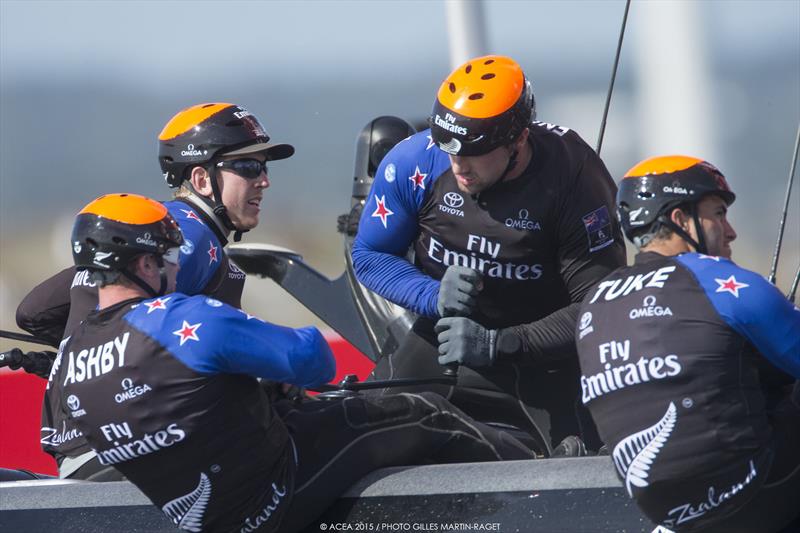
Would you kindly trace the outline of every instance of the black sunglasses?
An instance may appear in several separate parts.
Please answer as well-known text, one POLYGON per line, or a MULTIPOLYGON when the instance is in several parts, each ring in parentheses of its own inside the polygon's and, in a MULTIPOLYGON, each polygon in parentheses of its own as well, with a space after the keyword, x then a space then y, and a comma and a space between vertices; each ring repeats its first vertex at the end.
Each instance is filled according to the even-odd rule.
POLYGON ((268 174, 267 162, 251 158, 244 159, 236 159, 217 162, 215 167, 229 170, 246 179, 257 179, 263 170, 265 175, 268 174))

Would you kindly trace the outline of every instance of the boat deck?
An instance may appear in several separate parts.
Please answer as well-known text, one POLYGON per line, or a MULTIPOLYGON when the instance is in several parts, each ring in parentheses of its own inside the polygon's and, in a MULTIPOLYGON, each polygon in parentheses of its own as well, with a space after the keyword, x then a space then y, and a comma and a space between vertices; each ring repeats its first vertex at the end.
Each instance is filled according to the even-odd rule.
MULTIPOLYGON (((640 514, 616 477, 609 457, 590 457, 543 460, 388 468, 373 472, 349 489, 308 531, 496 531, 504 533, 553 532, 651 532, 656 527, 640 514)), ((176 527, 129 482, 92 483, 79 481, 42 480, 0 483, 0 527, 3 531, 174 532, 176 527)))

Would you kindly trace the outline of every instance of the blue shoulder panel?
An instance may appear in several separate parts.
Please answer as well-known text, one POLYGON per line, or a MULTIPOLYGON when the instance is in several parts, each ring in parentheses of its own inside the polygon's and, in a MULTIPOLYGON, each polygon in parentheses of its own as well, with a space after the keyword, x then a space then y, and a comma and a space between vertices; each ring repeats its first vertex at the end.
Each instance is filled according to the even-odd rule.
POLYGON ((181 248, 180 257, 180 268, 177 278, 176 290, 189 295, 200 294, 215 274, 220 265, 224 252, 221 244, 214 233, 200 217, 195 209, 181 201, 171 201, 163 203, 178 223, 182 231, 186 242, 181 248))
POLYGON ((245 374, 304 387, 325 383, 334 378, 335 362, 331 350, 319 331, 313 327, 295 329, 271 324, 205 295, 187 296, 178 292, 166 296, 143 301, 123 318, 132 326, 155 340, 171 354, 196 372, 206 374, 245 374))
POLYGON ((710 301, 720 315, 730 327, 745 337, 766 357, 775 365, 795 377, 800 378, 800 310, 785 298, 778 289, 757 273, 744 269, 724 258, 691 253, 680 256, 676 259, 693 273, 710 301))
POLYGON ((429 129, 414 135, 397 144, 384 158, 379 166, 362 214, 352 253, 356 274, 360 282, 372 290, 399 305, 424 315, 435 316, 439 283, 423 273, 406 260, 405 256, 418 232, 418 213, 438 177, 450 168, 449 157, 432 142, 429 129))

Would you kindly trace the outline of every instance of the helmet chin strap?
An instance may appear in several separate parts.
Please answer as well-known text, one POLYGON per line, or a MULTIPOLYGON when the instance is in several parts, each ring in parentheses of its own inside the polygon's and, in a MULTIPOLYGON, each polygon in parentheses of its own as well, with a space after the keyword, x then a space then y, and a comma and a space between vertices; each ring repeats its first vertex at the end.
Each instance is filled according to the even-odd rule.
POLYGON ((516 166, 518 162, 519 151, 514 145, 520 137, 518 137, 509 145, 511 151, 508 162, 505 169, 498 180, 499 181, 503 181, 512 171, 516 166))
POLYGON ((504 171, 501 175, 498 181, 503 181, 508 175, 516 166, 519 152, 516 148, 512 148, 509 160, 504 171))
POLYGON ((689 235, 685 230, 670 220, 666 214, 660 215, 657 220, 668 227, 692 246, 696 252, 703 254, 708 254, 704 232, 700 223, 697 211, 697 205, 693 203, 687 207, 693 219, 698 239, 696 240, 689 235))
POLYGON ((134 274, 125 268, 120 272, 126 277, 146 292, 151 297, 157 297, 162 296, 166 293, 167 285, 167 277, 166 270, 162 255, 155 255, 157 264, 159 268, 160 286, 158 292, 157 292, 147 283, 138 276, 134 274))
POLYGON ((222 202, 220 189, 216 177, 216 170, 214 164, 205 169, 209 176, 214 197, 213 212, 220 220, 228 230, 234 232, 233 241, 238 242, 242 239, 242 234, 248 231, 237 228, 227 213, 227 208, 222 202))

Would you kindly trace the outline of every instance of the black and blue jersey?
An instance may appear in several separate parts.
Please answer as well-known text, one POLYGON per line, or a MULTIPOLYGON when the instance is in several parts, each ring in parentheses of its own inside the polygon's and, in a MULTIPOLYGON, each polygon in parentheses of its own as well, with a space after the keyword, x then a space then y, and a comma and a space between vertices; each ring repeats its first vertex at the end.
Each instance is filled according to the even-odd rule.
POLYGON ((295 465, 289 436, 282 421, 275 416, 255 376, 305 387, 325 383, 334 377, 335 363, 329 347, 316 327, 293 329, 270 324, 210 297, 174 293, 157 299, 126 301, 89 315, 66 343, 54 365, 51 381, 58 382, 62 403, 71 423, 84 435, 101 464, 115 466, 176 524, 190 531, 247 531, 278 522, 288 505, 295 465))
POLYGON ((763 358, 792 377, 800 377, 800 311, 760 275, 742 268, 725 258, 693 253, 669 257, 650 252, 638 254, 634 265, 614 272, 589 292, 581 308, 576 337, 580 359, 582 401, 589 408, 603 441, 607 444, 626 489, 652 519, 667 526, 682 527, 720 517, 745 502, 765 480, 769 470, 771 428, 758 368, 763 358))
MULTIPOLYGON (((241 307, 241 297, 246 276, 225 254, 224 247, 227 243, 214 220, 199 206, 182 198, 164 204, 178 223, 185 239, 179 255, 180 268, 176 281, 177 291, 188 294, 206 294, 235 307, 241 307)), ((97 289, 86 271, 71 267, 42 283, 28 294, 17 310, 17 323, 32 334, 39 334, 56 343, 76 329, 89 313, 97 308, 97 289)), ((72 427, 60 402, 59 384, 49 380, 42 410, 41 443, 44 450, 55 457, 59 465, 65 456, 73 457, 89 451, 78 430, 72 427)))
POLYGON ((429 130, 418 133, 395 146, 381 162, 362 214, 352 253, 357 278, 366 286, 394 303, 426 317, 436 318, 439 281, 449 265, 463 265, 483 272, 485 284, 478 298, 476 320, 486 327, 499 328, 531 323, 582 299, 591 285, 625 262, 624 243, 613 211, 616 188, 603 163, 578 134, 567 128, 538 122, 530 125, 529 143, 533 153, 530 164, 518 178, 502 181, 474 196, 459 191, 447 154, 439 149, 431 139, 429 130), (405 257, 410 247, 414 253, 413 263, 405 257))

